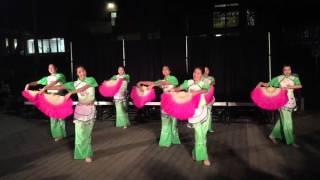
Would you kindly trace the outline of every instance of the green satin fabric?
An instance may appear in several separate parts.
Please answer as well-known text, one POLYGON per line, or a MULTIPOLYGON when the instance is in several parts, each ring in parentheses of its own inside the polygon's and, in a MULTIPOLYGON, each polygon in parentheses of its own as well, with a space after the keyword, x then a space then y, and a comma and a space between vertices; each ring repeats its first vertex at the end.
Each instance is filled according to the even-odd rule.
POLYGON ((80 121, 75 122, 75 142, 74 159, 83 159, 94 156, 93 155, 93 152, 91 142, 91 135, 94 124, 94 120, 92 120, 88 122, 78 122, 80 121))
POLYGON ((54 118, 50 118, 50 124, 51 134, 53 138, 62 138, 66 137, 66 133, 65 122, 64 120, 59 120, 54 118))
POLYGON ((209 126, 208 119, 206 122, 193 124, 193 126, 195 134, 195 146, 192 152, 193 156, 197 162, 198 161, 206 160, 208 159, 207 144, 207 134, 209 126))
POLYGON ((126 127, 130 125, 130 122, 128 117, 127 108, 127 102, 125 101, 115 101, 116 113, 116 127, 126 127))
POLYGON ((208 131, 210 132, 214 132, 213 127, 212 113, 212 109, 213 105, 211 104, 212 105, 208 105, 208 112, 209 110, 208 119, 208 131))
POLYGON ((159 144, 160 147, 169 147, 173 144, 181 144, 178 132, 177 124, 177 120, 166 114, 162 113, 161 116, 161 118, 162 124, 160 137, 159 144))
POLYGON ((277 139, 284 139, 287 145, 288 144, 294 144, 295 142, 293 128, 292 112, 284 109, 280 109, 282 110, 279 110, 280 114, 280 116, 276 124, 271 133, 271 136, 277 139))

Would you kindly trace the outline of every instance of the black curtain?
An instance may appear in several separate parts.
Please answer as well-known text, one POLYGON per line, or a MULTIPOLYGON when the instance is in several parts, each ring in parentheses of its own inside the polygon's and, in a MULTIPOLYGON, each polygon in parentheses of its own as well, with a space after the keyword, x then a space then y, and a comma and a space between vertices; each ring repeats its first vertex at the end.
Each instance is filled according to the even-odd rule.
POLYGON ((215 77, 216 81, 216 92, 215 92, 217 100, 222 101, 250 101, 250 92, 257 83, 266 79, 268 70, 267 67, 266 40, 262 35, 257 37, 240 36, 218 37, 191 37, 189 43, 189 49, 190 63, 192 68, 199 66, 200 67, 208 66, 211 70, 211 74, 215 77))

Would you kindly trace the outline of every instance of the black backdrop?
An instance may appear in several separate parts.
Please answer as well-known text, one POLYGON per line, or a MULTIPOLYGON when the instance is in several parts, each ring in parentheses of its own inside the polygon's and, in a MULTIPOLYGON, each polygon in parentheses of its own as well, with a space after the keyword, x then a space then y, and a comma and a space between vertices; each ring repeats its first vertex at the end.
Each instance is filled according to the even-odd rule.
MULTIPOLYGON (((126 40, 126 68, 131 77, 130 87, 140 80, 156 80, 161 78, 161 65, 168 65, 172 68, 172 73, 178 77, 181 84, 184 80, 192 77, 192 69, 196 66, 209 66, 217 82, 216 89, 216 96, 218 101, 250 101, 250 92, 257 82, 262 81, 268 81, 267 33, 255 34, 243 34, 236 36, 224 36, 220 37, 208 36, 189 36, 189 53, 190 71, 186 74, 185 63, 185 36, 177 36, 164 37, 154 40, 126 40)), ((99 83, 115 74, 117 70, 117 66, 122 65, 122 41, 118 40, 111 40, 102 35, 100 36, 86 36, 79 38, 74 38, 73 47, 74 62, 75 66, 80 64, 86 66, 90 76, 94 76, 99 83)), ((316 72, 317 65, 310 48, 298 44, 285 41, 281 37, 281 33, 272 33, 272 77, 281 74, 281 66, 286 63, 292 64, 294 72, 299 74, 304 87, 302 92, 306 100, 306 105, 317 105, 314 100, 319 97, 317 93, 319 86, 316 82, 318 78, 316 72)), ((24 56, 18 55, 2 56, 0 63, 2 69, 0 73, 2 79, 10 83, 11 88, 17 96, 28 81, 36 80, 47 74, 47 65, 54 62, 59 67, 59 71, 65 74, 68 80, 71 80, 70 65, 70 51, 67 43, 67 52, 63 54, 30 55, 24 56)))

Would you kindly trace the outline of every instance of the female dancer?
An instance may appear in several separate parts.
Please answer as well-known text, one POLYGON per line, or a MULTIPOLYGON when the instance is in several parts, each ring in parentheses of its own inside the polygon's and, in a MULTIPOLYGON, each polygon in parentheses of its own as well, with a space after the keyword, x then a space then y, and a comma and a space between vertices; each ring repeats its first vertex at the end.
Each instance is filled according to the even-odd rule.
POLYGON ((287 89, 288 93, 288 98, 289 100, 287 104, 279 110, 280 114, 280 116, 278 120, 269 137, 273 143, 277 144, 277 140, 275 139, 284 139, 286 143, 287 144, 291 145, 294 147, 299 147, 295 142, 294 137, 292 117, 292 112, 296 110, 296 103, 294 95, 294 90, 303 88, 302 87, 301 83, 298 77, 292 74, 291 67, 290 65, 284 65, 283 68, 283 74, 272 79, 269 83, 265 83, 261 82, 260 81, 259 86, 263 86, 267 87, 270 86, 278 88, 282 88, 287 89))
POLYGON ((51 88, 56 89, 66 89, 70 92, 66 96, 68 99, 72 94, 77 94, 79 103, 76 106, 74 114, 75 132, 75 142, 74 159, 84 159, 88 163, 92 162, 93 151, 91 145, 91 135, 96 116, 96 109, 94 104, 95 98, 95 89, 98 85, 96 81, 93 77, 87 77, 86 69, 82 66, 78 66, 76 70, 77 72, 78 79, 77 81, 65 83, 63 86, 53 87, 51 88))
MULTIPOLYGON (((170 116, 163 111, 161 109, 161 118, 162 124, 160 137, 159 144, 160 147, 169 147, 173 144, 181 144, 179 137, 177 126, 177 120, 174 118, 170 116)), ((171 71, 169 67, 170 66, 163 66, 162 69, 162 73, 164 77, 163 79, 154 82, 148 81, 140 81, 137 86, 142 86, 140 85, 145 84, 149 86, 158 86, 162 88, 163 92, 168 92, 173 89, 173 88, 179 84, 177 79, 176 77, 171 75, 171 71)))
MULTIPOLYGON (((46 76, 41 79, 40 80, 28 83, 25 87, 25 90, 28 90, 30 86, 44 85, 45 86, 41 89, 40 93, 44 93, 44 92, 52 94, 61 94, 61 91, 57 90, 49 90, 49 88, 53 86, 57 86, 62 84, 65 83, 65 77, 62 73, 57 73, 57 67, 53 64, 49 64, 48 66, 48 70, 50 74, 49 76, 46 76)), ((56 142, 66 137, 65 121, 61 119, 50 118, 50 122, 51 134, 54 139, 56 142)))
POLYGON ((114 95, 114 99, 116 110, 116 127, 123 127, 125 130, 130 124, 130 122, 128 117, 127 108, 127 101, 126 97, 127 93, 127 87, 130 80, 130 76, 129 75, 125 73, 125 71, 124 67, 120 66, 118 68, 118 74, 113 76, 112 76, 111 80, 115 80, 122 79, 124 80, 119 91, 114 95))
POLYGON ((210 87, 210 85, 203 80, 202 73, 202 69, 198 67, 194 69, 193 75, 193 79, 187 80, 185 80, 183 84, 179 87, 175 89, 175 91, 186 90, 194 95, 199 95, 200 93, 201 98, 197 109, 196 110, 195 114, 192 118, 188 119, 189 123, 190 126, 194 128, 195 136, 195 146, 192 152, 193 159, 197 161, 203 161, 204 166, 210 166, 211 164, 208 156, 206 142, 208 127, 208 108, 204 97, 204 93, 206 93, 210 87))
MULTIPOLYGON (((210 70, 207 66, 205 67, 204 68, 204 72, 203 77, 205 82, 213 86, 215 85, 215 78, 213 76, 209 76, 210 70)), ((213 103, 209 103, 208 105, 208 109, 210 113, 209 114, 209 121, 208 119, 209 127, 209 132, 214 132, 213 128, 212 113, 211 115, 212 111, 213 103)))

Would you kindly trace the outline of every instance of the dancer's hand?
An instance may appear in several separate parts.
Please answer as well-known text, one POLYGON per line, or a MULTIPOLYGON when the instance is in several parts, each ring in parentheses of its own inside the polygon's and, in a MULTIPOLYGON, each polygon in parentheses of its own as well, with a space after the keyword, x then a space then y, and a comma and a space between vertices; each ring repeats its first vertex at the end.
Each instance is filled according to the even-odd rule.
POLYGON ((70 92, 66 94, 65 97, 66 100, 70 98, 72 96, 72 92, 70 92))
POLYGON ((26 84, 24 89, 27 90, 29 90, 29 84, 26 84))
POLYGON ((260 82, 255 86, 257 87, 261 87, 263 83, 264 82, 260 82))
POLYGON ((44 88, 40 89, 40 90, 38 94, 43 94, 46 90, 47 89, 44 88))
POLYGON ((295 86, 293 85, 287 85, 287 89, 294 89, 295 86))

